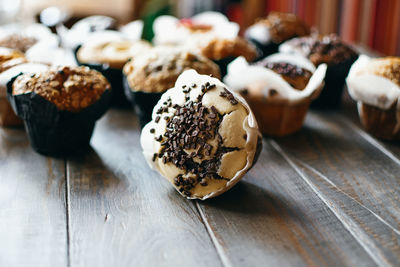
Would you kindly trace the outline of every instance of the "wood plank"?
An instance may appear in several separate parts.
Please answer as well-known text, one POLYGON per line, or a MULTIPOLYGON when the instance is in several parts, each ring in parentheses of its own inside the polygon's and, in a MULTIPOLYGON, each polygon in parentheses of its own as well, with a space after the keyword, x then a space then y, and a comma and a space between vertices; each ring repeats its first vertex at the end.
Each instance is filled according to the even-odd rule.
POLYGON ((67 240, 65 206, 64 161, 44 157, 37 154, 30 148, 25 132, 21 129, 12 129, 0 128, 0 238, 1 242, 0 249, 0 266, 67 266, 67 240))
POLYGON ((229 265, 249 266, 375 266, 376 262, 350 233, 342 223, 303 179, 289 164, 268 142, 264 142, 264 147, 257 164, 235 188, 218 198, 199 203, 199 207, 209 227, 213 232, 222 252, 229 261, 229 265))
POLYGON ((92 141, 93 151, 83 158, 68 161, 67 172, 69 187, 70 242, 71 266, 220 266, 221 262, 204 225, 193 202, 182 198, 169 183, 162 178, 158 173, 151 171, 145 162, 140 148, 138 123, 130 111, 111 110, 98 124, 92 141))
POLYGON ((400 165, 386 154, 365 139, 356 131, 343 121, 339 115, 334 112, 319 113, 311 112, 307 117, 305 125, 302 131, 290 137, 277 139, 277 143, 286 151, 295 158, 307 164, 326 177, 338 188, 353 199, 367 208, 378 216, 395 230, 400 231, 400 182, 399 177, 400 165))

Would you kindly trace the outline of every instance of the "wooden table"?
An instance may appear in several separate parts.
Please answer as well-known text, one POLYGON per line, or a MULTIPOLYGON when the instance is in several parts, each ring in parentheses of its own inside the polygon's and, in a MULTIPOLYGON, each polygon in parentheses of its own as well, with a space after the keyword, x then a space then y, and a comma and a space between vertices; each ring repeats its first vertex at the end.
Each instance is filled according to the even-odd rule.
POLYGON ((205 201, 190 201, 181 197, 169 183, 157 173, 149 169, 142 156, 139 141, 140 130, 134 114, 129 110, 111 110, 98 122, 92 141, 92 150, 80 158, 57 159, 41 156, 32 150, 23 130, 0 129, 0 266, 266 266, 400 266, 400 148, 398 144, 378 141, 360 129, 354 103, 338 112, 310 112, 302 130, 295 135, 283 138, 264 138, 263 150, 257 164, 236 187, 218 198, 205 201))

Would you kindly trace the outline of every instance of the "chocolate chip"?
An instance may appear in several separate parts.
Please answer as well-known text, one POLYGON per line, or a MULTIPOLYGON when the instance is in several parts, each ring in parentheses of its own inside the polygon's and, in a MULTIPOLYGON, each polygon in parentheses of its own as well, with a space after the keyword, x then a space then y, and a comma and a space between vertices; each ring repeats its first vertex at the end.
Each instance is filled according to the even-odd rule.
POLYGON ((153 128, 151 128, 150 131, 150 133, 155 133, 155 129, 153 128))
POLYGON ((155 118, 155 122, 158 123, 160 120, 160 116, 158 116, 155 118))

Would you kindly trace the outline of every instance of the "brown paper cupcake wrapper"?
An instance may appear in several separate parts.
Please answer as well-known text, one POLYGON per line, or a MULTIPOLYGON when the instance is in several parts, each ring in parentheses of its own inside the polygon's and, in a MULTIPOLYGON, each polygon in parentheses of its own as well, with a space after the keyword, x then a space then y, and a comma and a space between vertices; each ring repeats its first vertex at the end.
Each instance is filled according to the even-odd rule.
POLYGON ((250 106, 257 120, 261 132, 266 135, 281 137, 294 133, 301 129, 310 104, 311 98, 303 100, 299 102, 291 104, 280 101, 276 102, 263 99, 255 99, 244 96, 244 97, 250 106))
POLYGON ((394 104, 390 109, 386 110, 373 106, 360 102, 358 102, 358 109, 361 122, 364 127, 368 132, 377 137, 382 139, 391 140, 400 140, 400 128, 399 126, 400 110, 397 109, 397 103, 394 104))
POLYGON ((7 96, 12 107, 17 116, 23 120, 33 149, 42 154, 53 156, 62 156, 80 153, 86 150, 89 146, 90 139, 94 128, 95 122, 98 119, 106 112, 109 107, 111 98, 111 90, 106 90, 97 102, 77 113, 59 110, 55 105, 39 95, 33 92, 19 95, 12 95, 12 84, 16 77, 7 84, 7 96))

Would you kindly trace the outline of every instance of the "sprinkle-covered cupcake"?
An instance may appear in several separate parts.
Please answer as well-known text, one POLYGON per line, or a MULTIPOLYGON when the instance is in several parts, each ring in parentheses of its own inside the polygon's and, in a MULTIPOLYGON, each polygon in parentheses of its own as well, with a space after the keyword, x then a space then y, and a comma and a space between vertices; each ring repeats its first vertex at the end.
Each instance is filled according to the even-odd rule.
POLYGON ((7 99, 7 83, 11 81, 14 77, 22 73, 34 73, 43 71, 48 69, 48 66, 42 64, 30 63, 24 63, 15 66, 4 71, 0 73, 0 126, 12 127, 19 126, 23 124, 22 120, 16 116, 12 108, 7 99))
POLYGON ((98 72, 85 67, 58 67, 58 68, 34 74, 23 74, 8 83, 8 98, 15 112, 24 122, 33 148, 40 153, 53 156, 59 156, 78 153, 88 148, 96 120, 102 116, 108 108, 110 97, 110 86, 106 79, 98 72))
POLYGON ((164 92, 173 87, 179 75, 186 70, 193 69, 202 74, 210 75, 219 78, 220 74, 218 66, 210 60, 201 55, 193 53, 179 47, 158 46, 152 49, 148 52, 134 58, 124 66, 125 84, 125 92, 127 96, 132 102, 141 124, 143 126, 151 120, 151 115, 154 107, 164 92))
POLYGON ((298 131, 302 126, 311 101, 318 96, 323 85, 323 81, 326 70, 326 64, 321 64, 316 70, 312 63, 302 56, 286 54, 274 54, 257 63, 249 65, 244 58, 239 58, 232 62, 228 67, 228 74, 223 81, 233 90, 237 91, 246 99, 253 111, 257 119, 261 132, 268 135, 275 136, 284 136, 298 131))
POLYGON ((357 59, 358 55, 352 47, 346 44, 336 35, 331 34, 329 35, 314 35, 300 38, 296 38, 286 42, 279 47, 280 51, 284 53, 292 53, 299 54, 306 57, 316 66, 325 63, 328 67, 325 79, 325 85, 319 98, 313 102, 312 107, 321 108, 336 108, 340 105, 345 79, 353 62, 357 59))
POLYGON ((243 56, 250 61, 254 60, 258 56, 256 47, 244 39, 238 36, 239 30, 239 24, 231 22, 222 14, 217 12, 203 12, 191 18, 180 20, 171 16, 161 16, 155 20, 153 27, 155 33, 154 44, 175 45, 182 45, 198 53, 200 53, 217 63, 220 68, 222 77, 226 74, 226 68, 228 63, 238 56, 243 56))
POLYGON ((76 57, 79 64, 84 65, 101 72, 108 80, 110 82, 113 89, 113 104, 117 106, 123 106, 129 104, 123 92, 123 81, 122 69, 125 64, 134 56, 142 53, 151 48, 151 45, 145 41, 134 41, 125 39, 120 33, 108 31, 110 32, 100 32, 89 37, 77 51, 76 57))
POLYGON ((206 199, 220 195, 235 185, 254 164, 260 151, 262 139, 258 130, 257 123, 247 103, 239 96, 232 92, 221 82, 217 79, 206 75, 199 75, 195 70, 189 70, 181 74, 176 82, 175 86, 165 93, 154 109, 151 122, 144 127, 141 136, 141 143, 144 155, 151 167, 155 169, 163 176, 184 196, 191 199, 206 199))
POLYGON ((262 52, 261 56, 264 57, 274 53, 278 52, 278 46, 285 41, 297 37, 305 36, 309 34, 310 30, 308 26, 294 14, 277 12, 271 12, 266 18, 260 19, 246 30, 245 37, 256 45, 262 52))
POLYGON ((388 57, 371 59, 363 54, 353 65, 346 80, 349 92, 352 98, 357 101, 358 110, 361 121, 366 130, 372 134, 380 138, 390 140, 400 140, 400 57, 388 57))

